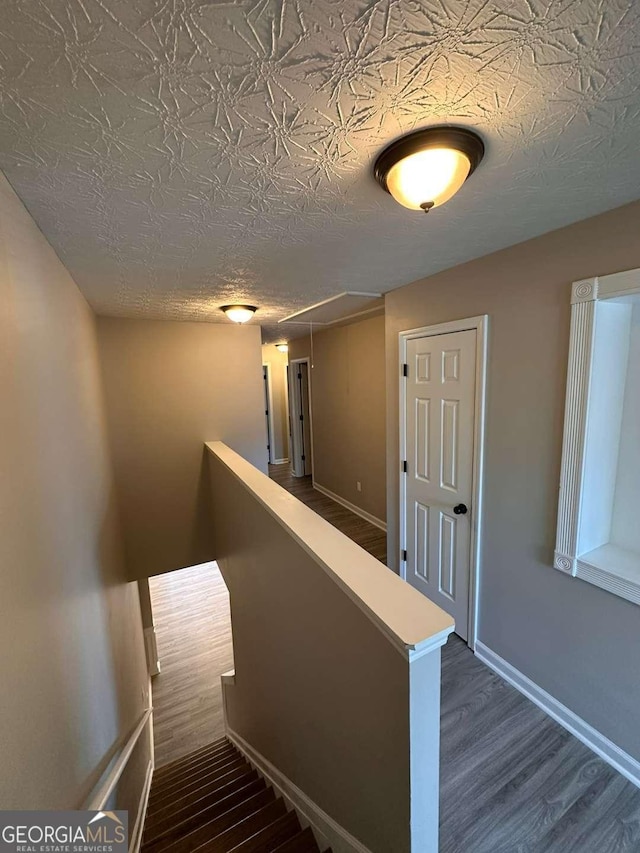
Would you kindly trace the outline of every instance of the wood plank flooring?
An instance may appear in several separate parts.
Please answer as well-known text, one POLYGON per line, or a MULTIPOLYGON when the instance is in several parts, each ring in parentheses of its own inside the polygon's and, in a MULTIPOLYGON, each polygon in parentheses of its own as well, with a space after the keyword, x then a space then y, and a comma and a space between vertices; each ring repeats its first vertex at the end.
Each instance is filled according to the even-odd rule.
MULTIPOLYGON (((462 641, 453 635, 443 649, 441 733, 441 820, 440 853, 640 853, 640 791, 479 661, 462 641)), ((223 733, 219 674, 233 667, 227 589, 214 563, 154 578, 151 584, 162 671, 154 680, 154 705, 157 765, 164 764, 219 738, 223 733)), ((314 490, 310 483, 291 478, 290 490, 331 521, 341 519, 343 532, 355 539, 363 522, 361 544, 381 559, 382 532, 355 516, 358 523, 343 516, 349 512, 314 490)), ((278 482, 285 466, 275 466, 278 482)))
POLYGON ((453 635, 443 650, 442 660, 440 853, 637 853, 640 849, 640 791, 516 690, 480 662, 460 639, 453 635))
POLYGON ((386 564, 387 552, 386 533, 313 488, 311 476, 295 477, 291 474, 289 464, 269 465, 269 476, 287 490, 379 560, 386 564))
POLYGON ((157 768, 222 737, 224 733, 220 675, 233 667, 233 656, 228 592, 216 564, 209 563, 150 578, 150 590, 162 673, 153 678, 154 736, 157 768))

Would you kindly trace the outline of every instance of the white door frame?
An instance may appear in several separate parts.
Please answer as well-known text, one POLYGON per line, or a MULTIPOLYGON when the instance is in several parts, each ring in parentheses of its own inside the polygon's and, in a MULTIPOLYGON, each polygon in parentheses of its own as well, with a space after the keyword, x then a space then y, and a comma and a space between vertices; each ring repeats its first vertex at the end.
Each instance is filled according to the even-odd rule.
POLYGON ((272 377, 271 364, 268 362, 263 362, 263 369, 266 368, 267 382, 267 399, 268 413, 267 417, 268 423, 268 429, 267 442, 269 447, 268 454, 268 460, 269 464, 273 464, 275 459, 274 442, 273 404, 272 377))
MULTIPOLYGON (((307 367, 308 396, 309 404, 309 424, 311 471, 313 485, 315 468, 313 450, 313 429, 312 406, 312 390, 311 369, 310 356, 289 360, 290 371, 289 376, 292 381, 293 375, 290 369, 295 365, 305 363, 307 367)), ((297 396, 295 392, 289 396, 291 408, 290 410, 291 422, 291 447, 289 453, 292 473, 295 474, 294 443, 294 424, 296 420, 295 416, 300 414, 296 407, 295 403, 297 396)))
POLYGON ((400 417, 399 466, 400 475, 399 518, 399 558, 400 576, 406 581, 406 564, 402 558, 406 545, 406 480, 401 465, 406 458, 406 383, 403 368, 407 358, 407 343, 413 339, 471 330, 476 330, 476 376, 475 387, 472 495, 470 552, 470 574, 468 628, 468 645, 474 652, 476 648, 481 557, 482 513, 486 382, 487 358, 488 314, 399 332, 400 393, 399 398, 400 417))
POLYGON ((290 447, 291 441, 291 437, 289 433, 289 420, 290 416, 289 403, 288 372, 288 361, 283 366, 283 382, 284 408, 287 418, 287 425, 284 436, 283 443, 283 452, 286 454, 278 461, 281 463, 285 463, 289 461, 292 452, 290 447))

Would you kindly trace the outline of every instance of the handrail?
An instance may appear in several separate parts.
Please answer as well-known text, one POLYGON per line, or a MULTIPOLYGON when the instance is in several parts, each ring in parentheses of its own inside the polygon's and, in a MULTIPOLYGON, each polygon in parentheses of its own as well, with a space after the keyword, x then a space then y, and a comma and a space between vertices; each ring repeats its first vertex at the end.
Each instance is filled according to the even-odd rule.
POLYGON ((99 810, 103 809, 116 786, 139 739, 152 713, 152 707, 148 707, 142 714, 124 744, 111 761, 103 773, 83 806, 83 810, 99 810))
POLYGON ((222 442, 206 442, 207 448, 278 522, 404 656, 411 661, 443 645, 454 628, 454 621, 452 617, 400 578, 349 538, 222 442))

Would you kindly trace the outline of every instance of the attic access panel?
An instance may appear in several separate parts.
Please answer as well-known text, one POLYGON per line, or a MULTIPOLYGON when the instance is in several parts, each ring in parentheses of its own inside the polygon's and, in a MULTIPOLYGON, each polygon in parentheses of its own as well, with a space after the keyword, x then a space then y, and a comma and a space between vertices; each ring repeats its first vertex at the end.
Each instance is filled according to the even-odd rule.
POLYGON ((312 323, 319 326, 327 326, 357 316, 371 313, 384 307, 384 296, 378 293, 358 292, 344 292, 328 299, 285 317, 278 323, 312 323))

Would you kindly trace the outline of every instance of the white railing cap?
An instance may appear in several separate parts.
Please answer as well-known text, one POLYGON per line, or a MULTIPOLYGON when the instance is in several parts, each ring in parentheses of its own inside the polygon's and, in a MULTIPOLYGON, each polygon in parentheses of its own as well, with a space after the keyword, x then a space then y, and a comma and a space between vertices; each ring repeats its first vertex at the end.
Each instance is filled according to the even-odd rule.
POLYGON ((207 447, 331 578, 410 661, 443 645, 454 628, 454 621, 451 616, 416 590, 336 528, 264 474, 221 441, 206 442, 207 447))

